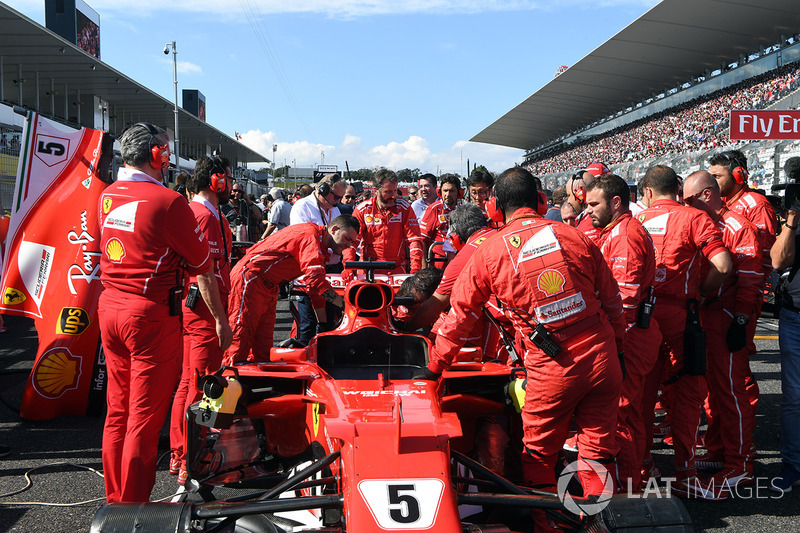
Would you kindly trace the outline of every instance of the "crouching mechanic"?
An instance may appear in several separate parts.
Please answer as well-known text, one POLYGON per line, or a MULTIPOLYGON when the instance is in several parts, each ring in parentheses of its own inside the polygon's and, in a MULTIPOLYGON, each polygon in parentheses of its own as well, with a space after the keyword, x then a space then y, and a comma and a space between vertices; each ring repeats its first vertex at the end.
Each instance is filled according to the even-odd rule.
POLYGON ((220 214, 219 205, 227 202, 230 195, 232 176, 228 159, 202 156, 196 163, 193 179, 197 191, 190 203, 190 207, 210 246, 214 264, 208 273, 190 277, 189 294, 183 309, 184 351, 181 379, 173 401, 170 430, 170 445, 172 452, 169 469, 170 474, 179 474, 178 483, 184 485, 186 478, 184 422, 187 407, 199 400, 202 394, 195 385, 195 376, 212 373, 220 367, 224 351, 231 344, 232 334, 227 315, 227 301, 229 289, 232 236, 228 220, 220 214))
MULTIPOLYGON (((538 192, 532 175, 520 166, 502 172, 495 186, 495 199, 502 212, 505 225, 477 249, 456 282, 450 300, 451 309, 439 332, 425 373, 428 378, 436 377, 449 366, 483 307, 491 298, 522 335, 525 350, 524 362, 528 377, 522 417, 524 434, 523 479, 528 486, 553 490, 556 486, 555 466, 558 453, 567 438, 571 419, 575 417, 579 429, 578 438, 581 460, 598 462, 611 471, 617 451, 615 433, 622 374, 618 354, 622 351, 625 329, 618 287, 598 248, 576 229, 537 216, 538 192)), ((581 469, 580 475, 586 494, 602 494, 604 487, 603 480, 581 469)))
POLYGON ((242 361, 268 362, 273 339, 279 283, 291 280, 303 275, 317 320, 321 324, 328 324, 325 306, 326 301, 343 308, 343 298, 336 293, 325 278, 325 265, 331 253, 337 255, 353 245, 358 238, 359 224, 357 219, 348 215, 340 215, 332 220, 327 227, 310 223, 294 224, 255 244, 231 271, 231 290, 228 304, 230 325, 233 331, 233 341, 225 356, 226 364, 242 361))
POLYGON ((619 286, 627 325, 624 355, 625 372, 619 404, 617 442, 620 448, 617 463, 621 483, 628 484, 633 493, 638 492, 641 481, 641 467, 645 453, 647 433, 644 424, 642 397, 646 379, 656 363, 662 336, 652 315, 652 296, 655 274, 655 253, 652 239, 642 225, 632 217, 629 207, 629 187, 621 177, 611 174, 596 177, 586 188, 586 212, 595 228, 601 229, 597 243, 619 286))
POLYGON ((154 485, 159 432, 169 410, 170 400, 180 374, 182 347, 180 311, 184 272, 197 276, 210 271, 212 260, 208 243, 184 197, 164 186, 163 176, 169 160, 169 138, 164 131, 148 123, 137 123, 126 130, 120 138, 120 151, 125 166, 119 170, 118 180, 103 191, 99 204, 101 239, 100 277, 104 288, 99 299, 98 318, 108 372, 107 411, 104 429, 102 456, 107 502, 147 502, 154 485))

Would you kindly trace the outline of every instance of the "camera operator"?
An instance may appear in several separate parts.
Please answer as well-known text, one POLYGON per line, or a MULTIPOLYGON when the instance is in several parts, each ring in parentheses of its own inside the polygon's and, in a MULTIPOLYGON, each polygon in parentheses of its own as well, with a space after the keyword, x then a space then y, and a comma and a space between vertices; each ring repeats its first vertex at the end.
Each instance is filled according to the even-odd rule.
MULTIPOLYGON (((800 259, 797 254, 797 250, 800 245, 797 229, 800 218, 800 202, 797 197, 797 184, 787 186, 785 199, 786 219, 776 240, 771 249, 772 266, 777 269, 789 269, 789 276, 783 291, 783 306, 780 312, 779 327, 779 344, 781 359, 781 385, 782 397, 780 422, 782 470, 772 481, 769 487, 780 492, 790 492, 793 485, 800 483, 800 427, 797 423, 800 412, 800 276, 796 276, 800 268, 800 259)), ((784 167, 787 177, 796 181, 800 174, 800 160, 791 157, 784 167)))
POLYGON ((236 227, 243 226, 246 230, 243 235, 236 235, 239 240, 247 240, 251 242, 257 242, 260 236, 259 227, 262 217, 261 211, 254 205, 249 202, 242 184, 234 183, 231 192, 231 197, 229 202, 221 206, 222 212, 232 226, 236 227))

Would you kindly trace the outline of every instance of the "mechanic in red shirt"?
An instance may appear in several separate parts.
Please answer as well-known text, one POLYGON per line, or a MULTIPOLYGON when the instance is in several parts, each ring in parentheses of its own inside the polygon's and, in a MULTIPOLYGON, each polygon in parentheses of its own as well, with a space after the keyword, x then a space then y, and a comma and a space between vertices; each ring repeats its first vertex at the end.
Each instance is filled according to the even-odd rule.
MULTIPOLYGON (((456 175, 446 174, 441 177, 437 193, 440 198, 426 209, 423 217, 420 221, 420 231, 424 241, 424 252, 423 265, 427 267, 427 251, 434 242, 445 242, 449 226, 448 218, 450 213, 456 206, 459 199, 463 196, 460 179, 456 175)), ((445 259, 447 254, 443 245, 435 245, 433 253, 433 259, 445 259)), ((442 267, 444 263, 439 263, 430 266, 437 266, 442 267)))
MULTIPOLYGON (((764 195, 750 189, 748 185, 747 159, 740 150, 732 150, 716 154, 709 159, 709 171, 717 181, 722 196, 727 208, 743 216, 757 227, 762 251, 762 270, 763 275, 762 290, 769 278, 772 268, 769 251, 776 240, 777 230, 777 219, 773 207, 764 195)), ((750 373, 746 378, 749 397, 753 408, 757 407, 759 392, 755 377, 750 373)), ((755 333, 756 321, 760 318, 763 301, 759 301, 750 327, 755 333)), ((756 353, 756 346, 750 336, 747 347, 750 357, 756 353)))
POLYGON ((711 157, 709 161, 710 167, 709 171, 718 183, 725 206, 730 210, 744 217, 757 227, 761 246, 762 260, 763 283, 766 283, 768 277, 772 270, 769 252, 776 239, 777 231, 777 218, 773 207, 765 196, 753 190, 748 186, 747 159, 740 150, 732 150, 719 153, 711 157))
POLYGON ((232 177, 229 161, 224 158, 204 156, 197 160, 192 180, 196 193, 189 205, 210 246, 214 268, 207 273, 189 277, 189 292, 183 310, 184 351, 181 378, 172 405, 170 432, 170 446, 172 451, 169 468, 170 474, 178 474, 178 484, 184 484, 187 478, 184 445, 185 441, 184 428, 186 409, 201 398, 202 394, 195 385, 195 376, 212 373, 220 367, 224 351, 231 343, 232 335, 227 316, 227 303, 230 279, 230 260, 232 245, 232 234, 227 218, 221 215, 219 205, 227 202, 230 195, 232 177), (189 308, 192 298, 196 302, 189 308), (196 290, 203 298, 197 298, 196 290))
POLYGON ((641 468, 644 457, 646 436, 642 402, 645 380, 655 366, 662 337, 655 320, 646 315, 652 311, 650 305, 655 273, 655 255, 653 241, 638 220, 632 218, 629 207, 629 188, 625 180, 613 173, 598 177, 586 187, 586 214, 596 228, 601 230, 597 243, 619 286, 627 327, 624 355, 625 372, 619 404, 619 416, 616 436, 620 450, 617 460, 620 480, 634 492, 638 491, 641 483, 641 468))
POLYGON ((268 362, 273 340, 278 291, 280 283, 304 276, 313 308, 319 324, 328 323, 325 306, 326 301, 343 308, 343 297, 337 294, 325 277, 325 265, 329 257, 329 250, 334 254, 340 254, 355 243, 358 237, 359 223, 355 217, 348 215, 339 215, 325 226, 308 223, 293 224, 259 242, 248 250, 247 254, 237 263, 231 272, 231 289, 228 305, 229 319, 233 334, 233 342, 226 352, 224 359, 226 364, 242 361, 268 362))
POLYGON ((182 349, 180 314, 184 274, 197 275, 209 272, 212 260, 208 243, 184 197, 163 185, 163 174, 169 162, 169 138, 164 131, 148 123, 138 123, 126 130, 120 138, 120 151, 125 166, 119 170, 118 180, 103 191, 99 204, 101 231, 101 278, 104 288, 99 300, 98 316, 108 375, 107 410, 103 438, 103 468, 108 502, 147 502, 154 485, 159 432, 169 409, 171 398, 179 377, 182 349))
MULTIPOLYGON (((477 249, 457 280, 450 299, 451 309, 436 339, 425 374, 429 379, 436 377, 449 366, 486 303, 492 299, 522 336, 527 383, 522 419, 524 431, 523 478, 529 486, 552 489, 556 487, 555 466, 558 453, 567 438, 570 422, 574 415, 579 429, 578 438, 581 460, 597 461, 612 469, 617 450, 615 432, 622 375, 618 354, 623 350, 625 326, 618 287, 598 248, 577 230, 566 225, 541 218, 536 210, 539 197, 532 175, 522 167, 514 167, 502 173, 495 184, 495 200, 501 207, 505 225, 477 249), (548 337, 560 350, 541 342, 541 337, 548 337)), ((602 493, 603 483, 583 469, 580 473, 586 494, 602 493)))
MULTIPOLYGON (((366 260, 383 261, 395 261, 395 269, 375 271, 381 273, 415 273, 421 268, 423 253, 418 221, 409 203, 397 195, 399 177, 392 170, 382 169, 375 173, 374 182, 376 193, 374 197, 357 205, 352 215, 358 219, 361 228, 360 256, 366 260), (406 261, 406 247, 408 247, 410 262, 406 261)), ((343 262, 356 260, 356 248, 351 248, 343 252, 343 262)))
MULTIPOLYGON (((721 198, 719 187, 713 176, 705 171, 697 171, 687 177, 684 183, 684 203, 708 213, 722 233, 723 242, 731 254, 734 271, 717 290, 707 296, 702 315, 707 337, 709 406, 711 415, 705 442, 707 452, 704 461, 716 460, 724 464, 724 469, 713 476, 715 489, 753 483, 753 456, 751 448, 755 426, 755 409, 750 403, 745 385, 746 377, 750 372, 749 357, 747 346, 755 331, 750 325, 756 323, 755 312, 762 298, 763 282, 761 248, 756 227, 742 216, 726 208, 721 198)), ((719 496, 726 497, 729 491, 722 490, 719 496)))
POLYGON ((652 433, 655 403, 659 386, 665 373, 668 382, 673 383, 671 420, 675 454, 675 483, 671 491, 680 496, 713 499, 714 494, 707 491, 696 475, 694 452, 702 405, 706 396, 705 375, 691 375, 686 372, 684 353, 685 336, 689 304, 713 293, 732 270, 731 258, 724 246, 721 233, 706 213, 683 205, 676 201, 681 185, 677 175, 671 167, 658 165, 649 169, 644 178, 643 201, 648 208, 639 213, 638 219, 653 239, 656 252, 655 288, 657 299, 654 311, 663 339, 658 360, 645 385, 644 404, 645 427, 648 432, 646 458, 652 443, 652 433), (707 257, 709 266, 707 274, 703 276, 701 256, 707 257))

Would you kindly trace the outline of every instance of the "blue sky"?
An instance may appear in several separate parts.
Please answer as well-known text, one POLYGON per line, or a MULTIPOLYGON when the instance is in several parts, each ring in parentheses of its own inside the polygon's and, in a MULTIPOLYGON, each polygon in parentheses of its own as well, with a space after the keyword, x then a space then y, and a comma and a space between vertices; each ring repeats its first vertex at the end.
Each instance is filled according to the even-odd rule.
MULTIPOLYGON (((270 158, 273 144, 279 145, 275 162, 310 166, 322 163, 343 166, 347 159, 351 169, 364 167, 415 168, 432 172, 465 172, 466 159, 498 172, 522 160, 523 151, 467 141, 549 81, 559 66, 575 63, 657 3, 653 0, 570 0, 537 2, 524 0, 288 0, 93 0, 86 2, 101 15, 101 60, 172 101, 172 56, 163 55, 164 42, 177 40, 180 89, 199 89, 207 98, 207 122, 232 136, 238 130, 245 144, 270 158)), ((44 25, 44 0, 11 0, 8 5, 44 25)))

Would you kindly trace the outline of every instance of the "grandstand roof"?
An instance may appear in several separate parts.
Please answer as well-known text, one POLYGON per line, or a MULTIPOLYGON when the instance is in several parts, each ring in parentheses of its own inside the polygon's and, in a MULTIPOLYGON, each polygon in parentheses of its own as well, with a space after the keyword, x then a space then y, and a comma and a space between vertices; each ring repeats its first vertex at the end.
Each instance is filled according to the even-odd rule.
POLYGON ((528 150, 684 83, 695 77, 739 60, 740 55, 748 55, 800 32, 800 2, 796 0, 664 0, 471 139, 473 141, 512 147, 528 150))
MULTIPOLYGON (((9 105, 20 105, 36 111, 64 122, 65 86, 67 94, 66 103, 72 107, 80 100, 82 106, 93 107, 92 94, 109 103, 110 131, 119 135, 131 122, 148 121, 165 129, 174 127, 174 102, 166 99, 4 4, 0 3, 0 62, 2 69, 0 76, 2 103, 9 105), (55 90, 55 111, 51 110, 51 79, 55 90)), ((179 143, 182 158, 191 159, 204 155, 206 145, 219 150, 234 163, 268 161, 265 157, 179 107, 179 143)), ((69 121, 74 123, 76 110, 72 108, 69 121)), ((80 124, 91 128, 93 124, 80 124)))

